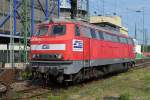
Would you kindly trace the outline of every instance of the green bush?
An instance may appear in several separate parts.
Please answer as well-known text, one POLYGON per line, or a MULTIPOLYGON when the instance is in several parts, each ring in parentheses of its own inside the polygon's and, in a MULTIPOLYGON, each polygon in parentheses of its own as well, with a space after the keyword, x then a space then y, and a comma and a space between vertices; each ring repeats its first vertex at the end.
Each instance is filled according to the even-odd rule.
POLYGON ((32 74, 31 72, 27 72, 25 71, 21 73, 22 78, 24 79, 28 79, 32 74))
POLYGON ((61 100, 60 96, 56 96, 50 95, 48 96, 48 100, 61 100))
POLYGON ((121 94, 119 98, 119 100, 130 100, 130 95, 127 93, 123 94, 121 94))

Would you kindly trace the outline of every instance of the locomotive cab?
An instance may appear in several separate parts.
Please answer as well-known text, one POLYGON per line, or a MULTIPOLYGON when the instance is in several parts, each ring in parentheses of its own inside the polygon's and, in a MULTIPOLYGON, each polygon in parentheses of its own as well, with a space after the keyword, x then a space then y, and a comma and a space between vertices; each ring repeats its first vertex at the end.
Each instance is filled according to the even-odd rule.
POLYGON ((70 30, 72 30, 73 26, 72 24, 67 24, 57 23, 53 24, 54 23, 47 25, 42 25, 38 26, 38 28, 36 34, 32 37, 31 42, 31 56, 30 56, 32 61, 36 61, 34 60, 40 61, 44 60, 45 61, 58 61, 70 60, 71 55, 66 55, 71 51, 70 48, 70 43, 73 37, 72 33, 74 33, 70 30))
MULTIPOLYGON (((75 70, 70 70, 75 66, 73 65, 77 65, 77 63, 74 63, 73 60, 78 59, 81 55, 77 53, 76 57, 75 58, 72 56, 76 54, 72 53, 74 51, 79 51, 83 49, 83 45, 80 43, 83 42, 75 39, 74 39, 76 28, 75 24, 70 22, 71 23, 67 22, 68 23, 54 23, 42 24, 38 25, 36 34, 33 37, 32 35, 31 42, 30 59, 30 63, 32 71, 42 73, 48 74, 53 76, 57 76, 61 74, 62 73, 69 74, 73 72, 75 70)), ((76 72, 78 71, 77 69, 76 72)))

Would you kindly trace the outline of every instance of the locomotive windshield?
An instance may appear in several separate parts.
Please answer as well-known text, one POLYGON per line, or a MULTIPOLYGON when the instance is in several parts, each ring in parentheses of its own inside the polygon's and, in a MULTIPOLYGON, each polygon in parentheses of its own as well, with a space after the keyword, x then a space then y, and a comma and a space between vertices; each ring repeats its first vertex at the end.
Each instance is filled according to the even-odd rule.
POLYGON ((51 29, 53 29, 51 31, 51 35, 64 35, 66 32, 66 25, 53 25, 51 29))
POLYGON ((37 32, 36 33, 37 36, 41 36, 47 34, 48 30, 48 28, 49 27, 46 26, 38 28, 37 32))

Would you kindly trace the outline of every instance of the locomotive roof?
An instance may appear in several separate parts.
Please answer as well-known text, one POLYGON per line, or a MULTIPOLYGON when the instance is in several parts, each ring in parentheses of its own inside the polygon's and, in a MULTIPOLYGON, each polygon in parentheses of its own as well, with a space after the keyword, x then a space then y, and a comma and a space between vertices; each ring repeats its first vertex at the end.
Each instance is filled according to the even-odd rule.
POLYGON ((63 19, 52 19, 47 21, 46 21, 42 23, 38 24, 39 26, 44 25, 46 25, 54 23, 63 23, 61 24, 66 23, 70 24, 68 23, 73 24, 78 24, 82 26, 94 28, 94 29, 99 30, 106 32, 110 34, 116 35, 128 38, 132 38, 130 37, 125 35, 120 33, 121 32, 115 32, 117 33, 112 32, 112 30, 105 29, 102 27, 91 24, 82 20, 77 20, 63 19))

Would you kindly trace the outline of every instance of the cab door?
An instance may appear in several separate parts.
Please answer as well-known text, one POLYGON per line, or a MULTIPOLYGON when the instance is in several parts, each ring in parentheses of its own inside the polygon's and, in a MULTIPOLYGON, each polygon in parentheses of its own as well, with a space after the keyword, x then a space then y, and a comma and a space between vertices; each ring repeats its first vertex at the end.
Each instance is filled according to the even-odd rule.
POLYGON ((83 61, 84 67, 89 67, 90 65, 90 58, 91 54, 90 56, 91 47, 90 49, 91 42, 91 38, 90 40, 91 36, 90 29, 89 27, 81 26, 80 28, 81 32, 81 36, 83 40, 83 61))
POLYGON ((84 41, 82 37, 80 36, 81 34, 80 33, 79 26, 77 25, 75 25, 75 35, 72 41, 72 47, 73 55, 73 59, 79 62, 80 62, 80 66, 84 67, 83 66, 84 54, 84 41))
POLYGON ((77 55, 81 54, 80 55, 80 58, 82 58, 83 67, 86 68, 84 67, 89 67, 90 65, 90 38, 87 36, 86 35, 90 34, 87 32, 91 32, 87 30, 91 30, 89 28, 82 26, 77 26, 76 24, 76 30, 75 28, 76 32, 74 33, 76 33, 75 37, 75 41, 79 43, 80 43, 81 48, 76 48, 78 49, 74 48, 75 49, 79 51, 77 55))
POLYGON ((84 41, 84 47, 83 52, 84 50, 83 54, 83 58, 84 56, 83 60, 84 58, 84 67, 90 67, 90 38, 85 38, 83 39, 84 41))

